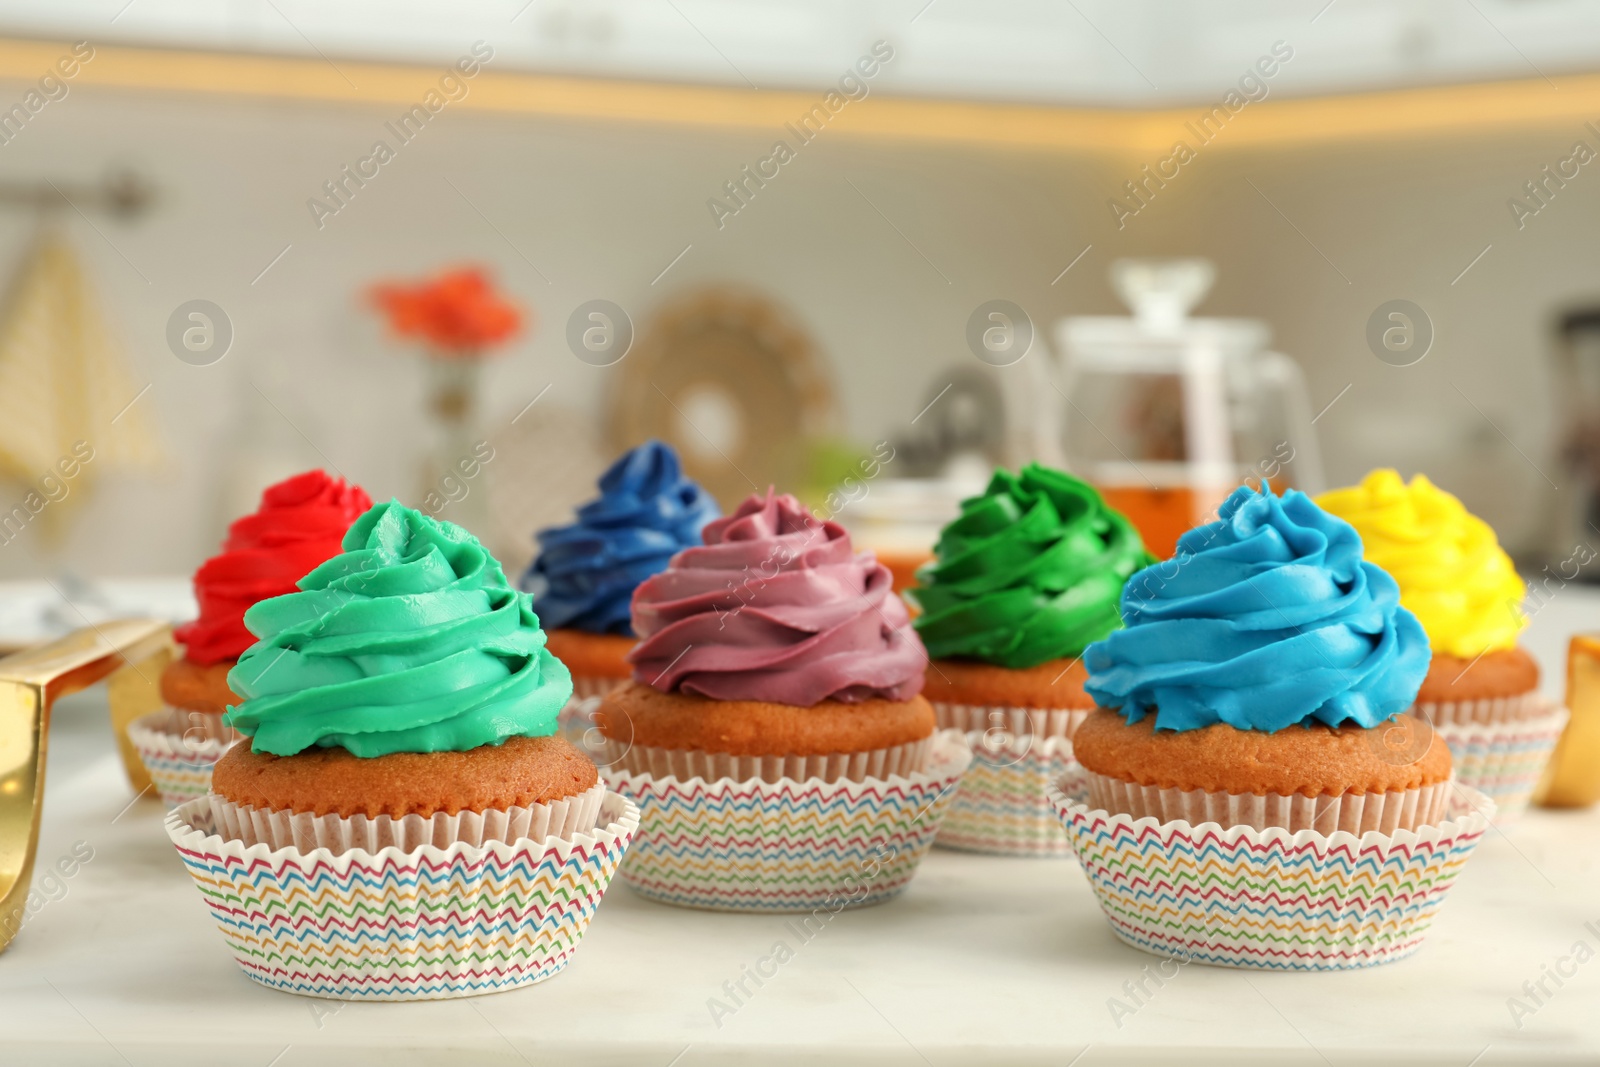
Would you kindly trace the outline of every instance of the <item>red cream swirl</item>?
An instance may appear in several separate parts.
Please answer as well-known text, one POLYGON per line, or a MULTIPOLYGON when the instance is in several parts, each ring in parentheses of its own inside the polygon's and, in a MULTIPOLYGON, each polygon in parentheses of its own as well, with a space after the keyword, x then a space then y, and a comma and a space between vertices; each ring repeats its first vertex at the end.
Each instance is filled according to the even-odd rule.
POLYGON ((673 557, 668 569, 643 581, 632 596, 632 625, 640 640, 629 656, 635 680, 663 691, 681 691, 719 700, 750 700, 810 707, 823 700, 855 702, 867 699, 909 700, 922 690, 927 656, 900 599, 891 590, 891 573, 869 553, 856 554, 843 527, 811 516, 792 496, 752 495, 732 514, 704 526, 704 545, 686 548, 673 557))
POLYGON ((256 641, 243 623, 244 612, 258 601, 296 591, 298 581, 320 564, 340 553, 342 538, 354 520, 373 504, 365 491, 316 469, 290 477, 264 490, 258 511, 235 520, 230 526, 222 551, 202 564, 194 575, 194 589, 201 613, 198 619, 176 629, 174 637, 186 646, 187 657, 195 663, 210 664, 236 659, 256 641))

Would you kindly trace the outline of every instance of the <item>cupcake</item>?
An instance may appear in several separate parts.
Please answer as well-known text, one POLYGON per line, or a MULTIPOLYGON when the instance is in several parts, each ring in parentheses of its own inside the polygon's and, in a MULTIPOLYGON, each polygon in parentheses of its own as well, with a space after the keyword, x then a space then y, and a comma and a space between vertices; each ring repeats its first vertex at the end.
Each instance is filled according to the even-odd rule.
POLYGON ((935 713, 921 694, 926 656, 885 568, 870 554, 856 554, 842 526, 814 518, 792 497, 768 492, 704 527, 704 546, 687 548, 634 592, 632 619, 640 643, 629 655, 635 680, 606 694, 595 717, 606 740, 607 779, 641 804, 641 835, 622 877, 643 894, 667 902, 740 910, 800 910, 880 901, 903 888, 935 832, 951 787, 970 758, 959 735, 936 736, 935 713))
POLYGON ((498 562, 466 531, 391 502, 369 509, 351 526, 340 553, 302 578, 299 591, 260 602, 245 612, 245 623, 259 638, 232 669, 229 684, 245 698, 225 718, 244 737, 216 765, 210 795, 177 808, 167 825, 249 976, 266 985, 314 995, 394 998, 467 995, 536 982, 565 965, 632 831, 628 804, 606 792, 592 763, 555 732, 557 714, 571 694, 570 675, 549 650, 528 596, 510 587, 498 562), (289 906, 315 884, 314 909, 289 906))
POLYGON ((1522 609, 1525 587, 1489 525, 1466 511, 1460 501, 1419 474, 1407 485, 1393 469, 1372 471, 1359 485, 1329 492, 1317 498, 1322 507, 1352 524, 1361 536, 1366 557, 1392 574, 1399 586, 1401 603, 1416 615, 1428 636, 1433 656, 1417 697, 1416 714, 1428 719, 1454 752, 1457 779, 1494 797, 1502 821, 1523 812, 1565 724, 1566 712, 1540 696, 1538 665, 1517 639, 1528 620, 1522 609))
POLYGON ((1221 506, 1218 520, 1182 535, 1175 558, 1132 575, 1122 594, 1123 627, 1086 649, 1087 690, 1099 706, 1073 737, 1081 796, 1051 795, 1104 909, 1118 935, 1140 947, 1242 966, 1333 968, 1379 962, 1411 951, 1458 866, 1485 828, 1492 804, 1469 789, 1453 802, 1450 751, 1407 713, 1429 667, 1428 639, 1388 574, 1363 558, 1357 531, 1300 493, 1239 488, 1221 506))
POLYGON ((292 592, 299 577, 339 552, 341 537, 372 501, 361 488, 313 469, 266 488, 257 511, 232 522, 221 552, 200 566, 193 581, 200 616, 175 630, 174 637, 184 647, 160 675, 160 690, 165 709, 130 724, 129 735, 163 797, 170 806, 206 793, 212 766, 238 735, 223 723, 224 711, 239 700, 226 681, 239 656, 255 641, 243 622, 246 610, 260 600, 292 592))
POLYGON ((534 596, 534 609, 549 635, 549 649, 572 670, 576 695, 581 699, 599 695, 630 678, 630 668, 625 656, 635 643, 630 617, 630 599, 640 582, 664 569, 675 552, 701 543, 700 528, 721 513, 713 497, 683 473, 677 454, 667 445, 654 439, 622 455, 599 479, 600 497, 578 508, 577 522, 537 533, 540 551, 522 580, 522 588, 534 596))
POLYGON ((940 844, 1002 854, 1061 854, 1069 850, 1059 823, 1045 799, 1044 788, 1064 771, 1071 757, 1071 734, 1095 706, 1083 687, 1087 674, 1080 660, 1084 647, 1120 626, 1118 600, 1128 577, 1151 561, 1135 528, 1088 484, 1060 471, 1032 463, 1016 474, 997 469, 984 494, 963 502, 961 515, 941 531, 934 562, 920 570, 917 585, 909 594, 922 610, 914 625, 932 658, 923 693, 933 702, 940 727, 971 731, 975 760, 940 831, 940 844))

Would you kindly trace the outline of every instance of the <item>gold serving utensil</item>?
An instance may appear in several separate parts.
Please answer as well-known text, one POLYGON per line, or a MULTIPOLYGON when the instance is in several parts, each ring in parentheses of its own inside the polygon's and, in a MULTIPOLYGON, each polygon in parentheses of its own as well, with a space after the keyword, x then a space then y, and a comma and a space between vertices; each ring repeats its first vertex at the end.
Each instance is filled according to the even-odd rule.
POLYGON ((140 761, 126 739, 126 723, 159 706, 159 672, 172 647, 170 626, 162 621, 116 620, 82 629, 51 643, 0 659, 0 951, 4 951, 16 933, 30 888, 44 795, 47 746, 51 709, 58 698, 110 677, 113 696, 113 724, 130 780, 141 793, 150 783, 140 761))
POLYGON ((1572 637, 1569 647, 1566 701, 1570 717, 1535 796, 1535 802, 1545 807, 1586 807, 1600 800, 1600 634, 1579 634, 1572 637))

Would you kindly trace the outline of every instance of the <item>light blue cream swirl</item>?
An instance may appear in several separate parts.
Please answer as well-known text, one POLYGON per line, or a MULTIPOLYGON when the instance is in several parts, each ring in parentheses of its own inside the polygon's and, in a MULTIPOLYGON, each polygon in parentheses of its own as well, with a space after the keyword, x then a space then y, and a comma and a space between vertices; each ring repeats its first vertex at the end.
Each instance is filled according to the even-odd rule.
POLYGON ((1362 559, 1362 544, 1354 528, 1294 489, 1280 496, 1241 487, 1222 504, 1217 521, 1192 529, 1180 539, 1175 557, 1133 574, 1122 593, 1121 610, 1125 628, 1088 647, 1083 658, 1090 674, 1086 689, 1101 706, 1120 710, 1131 724, 1154 708, 1157 730, 1190 730, 1221 722, 1240 729, 1274 732, 1295 724, 1376 726, 1411 705, 1427 671, 1431 652, 1420 622, 1400 604, 1397 584, 1386 572, 1362 559))

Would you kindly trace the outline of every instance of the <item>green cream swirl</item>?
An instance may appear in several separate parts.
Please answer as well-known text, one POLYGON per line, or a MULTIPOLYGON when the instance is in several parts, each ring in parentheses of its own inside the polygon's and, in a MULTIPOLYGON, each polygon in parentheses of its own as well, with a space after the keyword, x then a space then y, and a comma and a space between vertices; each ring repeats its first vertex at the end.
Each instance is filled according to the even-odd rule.
POLYGON ((459 751, 500 743, 511 736, 548 736, 555 733, 557 714, 573 692, 569 670, 550 653, 529 596, 510 587, 499 563, 469 532, 391 501, 371 508, 357 519, 343 539, 343 553, 318 566, 297 583, 301 591, 261 601, 245 612, 245 626, 259 638, 229 673, 229 685, 246 699, 227 713, 226 722, 252 738, 253 751, 288 756, 313 747, 342 747, 362 758, 401 752, 459 751))
POLYGON ((936 548, 936 561, 920 570, 913 595, 923 612, 913 623, 932 658, 967 657, 1018 670, 1081 653, 1086 646, 1120 627, 1119 597, 1129 576, 1153 561, 1129 520, 1107 506, 1095 489, 1066 473, 1032 463, 1016 474, 997 469, 984 494, 964 501, 961 516, 944 528, 936 548))

